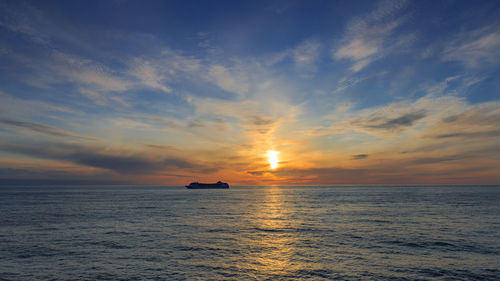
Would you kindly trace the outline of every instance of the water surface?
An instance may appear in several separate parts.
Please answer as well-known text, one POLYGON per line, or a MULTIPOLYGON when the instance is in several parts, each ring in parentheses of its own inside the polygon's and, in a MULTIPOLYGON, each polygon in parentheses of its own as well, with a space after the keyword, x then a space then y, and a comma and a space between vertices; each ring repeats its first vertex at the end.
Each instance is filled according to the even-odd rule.
POLYGON ((90 187, 75 186, 71 187, 0 187, 0 280, 260 280, 310 279, 315 280, 416 280, 500 280, 500 187, 384 187, 380 186, 312 187, 233 187, 228 190, 190 190, 180 187, 90 187))

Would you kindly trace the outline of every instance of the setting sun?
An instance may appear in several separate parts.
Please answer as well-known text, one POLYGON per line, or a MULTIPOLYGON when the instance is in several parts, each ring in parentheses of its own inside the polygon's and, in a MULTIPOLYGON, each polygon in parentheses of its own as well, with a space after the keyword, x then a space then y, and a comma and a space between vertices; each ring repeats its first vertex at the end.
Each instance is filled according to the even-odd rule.
POLYGON ((277 168, 279 160, 278 161, 278 156, 279 152, 278 151, 271 150, 267 151, 268 159, 268 160, 270 164, 270 168, 273 169, 277 168))

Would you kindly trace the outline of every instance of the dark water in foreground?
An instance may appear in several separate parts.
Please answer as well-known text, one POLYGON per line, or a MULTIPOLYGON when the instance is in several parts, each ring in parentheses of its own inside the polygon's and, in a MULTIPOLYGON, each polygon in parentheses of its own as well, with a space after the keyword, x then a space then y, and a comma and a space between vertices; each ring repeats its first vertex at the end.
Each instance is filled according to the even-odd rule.
POLYGON ((323 280, 416 280, 500 280, 500 187, 234 187, 228 190, 189 190, 179 187, 0 187, 0 280, 265 280, 302 279, 323 280))

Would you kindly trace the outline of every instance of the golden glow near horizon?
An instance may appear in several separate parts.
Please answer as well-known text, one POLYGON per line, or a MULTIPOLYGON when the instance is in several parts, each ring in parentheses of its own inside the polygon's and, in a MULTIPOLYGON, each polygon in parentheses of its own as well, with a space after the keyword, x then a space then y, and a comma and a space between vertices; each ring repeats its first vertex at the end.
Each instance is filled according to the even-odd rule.
POLYGON ((272 150, 268 150, 267 152, 268 160, 270 164, 270 168, 272 169, 276 169, 278 165, 279 159, 278 161, 278 156, 279 152, 277 151, 272 150))

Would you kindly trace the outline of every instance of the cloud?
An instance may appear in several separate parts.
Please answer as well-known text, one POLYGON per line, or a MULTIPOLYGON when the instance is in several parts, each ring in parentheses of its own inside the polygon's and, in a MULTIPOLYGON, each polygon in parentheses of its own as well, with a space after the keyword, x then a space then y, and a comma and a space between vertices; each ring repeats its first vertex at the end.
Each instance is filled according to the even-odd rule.
POLYGON ((276 170, 259 170, 247 171, 247 173, 259 178, 265 179, 269 182, 280 183, 286 182, 290 184, 412 184, 436 184, 449 183, 476 184, 480 183, 495 184, 500 178, 497 172, 499 166, 494 164, 499 158, 491 158, 491 162, 480 162, 482 158, 495 151, 494 146, 487 149, 439 156, 380 159, 375 160, 376 164, 368 159, 355 162, 360 166, 348 167, 319 167, 301 168, 283 167, 276 170), (458 161, 467 159, 467 163, 458 161))
POLYGON ((442 53, 442 59, 449 61, 458 61, 470 67, 478 67, 485 65, 495 64, 500 62, 500 54, 498 51, 500 48, 500 29, 497 24, 495 24, 490 26, 484 27, 474 30, 460 33, 452 39, 449 42, 445 47, 442 53))
POLYGON ((183 55, 178 52, 165 47, 157 56, 146 58, 132 58, 127 66, 128 68, 125 72, 136 79, 136 87, 140 88, 142 87, 158 89, 166 93, 173 93, 173 88, 168 84, 173 83, 182 76, 183 79, 195 79, 199 78, 201 68, 203 66, 200 60, 192 57, 183 55))
POLYGON ((123 92, 131 89, 134 85, 128 80, 115 74, 105 66, 92 60, 64 53, 55 50, 52 54, 54 61, 50 68, 59 76, 60 80, 57 80, 57 77, 53 77, 47 82, 65 83, 68 81, 76 83, 81 93, 100 105, 105 105, 110 99, 109 92, 123 92))
POLYGON ((428 157, 418 158, 413 161, 414 163, 419 164, 431 164, 444 162, 460 160, 465 158, 469 158, 472 156, 468 155, 462 155, 458 154, 460 155, 454 155, 439 157, 428 157))
POLYGON ((418 99, 414 100, 407 99, 389 104, 384 106, 354 110, 355 107, 349 106, 339 105, 339 112, 325 115, 324 120, 331 120, 334 122, 329 126, 320 126, 313 129, 309 134, 318 136, 331 134, 336 135, 352 131, 360 132, 374 135, 382 137, 400 136, 402 132, 406 131, 416 133, 423 130, 445 118, 465 111, 469 106, 462 97, 442 94, 443 88, 438 94, 431 85, 430 93, 418 99))
POLYGON ((273 124, 275 121, 276 120, 266 118, 259 116, 253 116, 252 119, 254 120, 250 121, 255 125, 260 126, 264 126, 273 124))
POLYGON ((26 155, 31 157, 54 160, 66 161, 77 164, 91 167, 105 169, 120 173, 140 173, 151 174, 166 169, 190 169, 200 171, 215 171, 213 167, 204 166, 197 164, 175 157, 168 156, 166 157, 156 157, 151 155, 139 154, 132 154, 129 152, 115 150, 115 151, 95 146, 87 146, 65 143, 49 143, 33 145, 26 144, 0 143, 0 150, 6 152, 26 155))
POLYGON ((0 3, 0 9, 2 10, 2 14, 0 18, 0 26, 1 26, 13 32, 19 33, 27 37, 31 40, 40 44, 45 45, 50 42, 50 36, 44 32, 40 32, 40 28, 47 28, 49 24, 43 14, 37 9, 22 2, 16 3, 15 7, 10 6, 6 2, 0 3), (18 11, 22 9, 22 12, 18 11))
POLYGON ((317 61, 319 57, 319 53, 321 48, 321 44, 314 40, 306 40, 300 44, 294 49, 291 51, 293 59, 295 64, 296 70, 300 73, 312 73, 317 71, 317 61))
POLYGON ((213 65, 208 69, 207 76, 208 80, 213 82, 222 89, 223 89, 229 92, 239 94, 237 95, 243 96, 248 93, 249 87, 248 83, 247 83, 245 78, 234 73, 234 71, 229 71, 225 66, 219 65, 213 65))
POLYGON ((353 60, 355 62, 351 69, 353 72, 357 72, 366 66, 374 60, 373 55, 378 54, 380 42, 376 41, 367 41, 363 39, 355 39, 346 45, 342 47, 333 54, 336 59, 343 59, 345 58, 353 60))
POLYGON ((467 159, 467 161, 476 161, 479 159, 489 158, 493 160, 500 159, 500 155, 498 153, 500 146, 495 144, 491 145, 486 144, 482 147, 475 149, 463 150, 457 153, 440 155, 438 156, 433 156, 419 157, 415 158, 412 162, 418 164, 431 164, 445 162, 462 160, 467 159))
POLYGON ((172 71, 178 72, 181 71, 185 73, 193 73, 201 70, 203 65, 201 60, 190 56, 183 55, 178 52, 168 48, 164 48, 161 53, 162 57, 160 63, 164 66, 164 70, 168 73, 172 71))
POLYGON ((340 46, 332 50, 332 58, 337 60, 344 59, 352 60, 353 64, 350 69, 354 72, 358 72, 374 61, 382 58, 398 49, 404 49, 414 40, 414 36, 410 34, 394 37, 395 30, 403 24, 407 19, 403 16, 398 16, 406 6, 407 1, 380 1, 375 10, 368 14, 354 19, 349 24, 346 29, 346 34, 341 41, 343 42, 340 46))
POLYGON ((143 143, 144 146, 156 149, 163 150, 178 150, 175 146, 159 144, 149 143, 143 143))
POLYGON ((133 58, 127 66, 128 68, 125 72, 136 80, 135 87, 145 87, 157 89, 167 93, 184 94, 178 91, 174 91, 175 87, 171 86, 180 83, 188 86, 184 90, 190 92, 195 95, 208 95, 221 96, 220 89, 237 97, 242 98, 249 92, 249 79, 251 72, 247 70, 249 67, 241 64, 235 60, 228 63, 208 58, 203 60, 165 47, 160 54, 151 56, 147 58, 133 58), (217 89, 217 93, 213 95, 214 89, 217 89), (196 93, 200 91, 205 91, 202 93, 196 93))
POLYGON ((123 178, 114 178, 112 174, 108 173, 95 173, 89 174, 82 171, 65 170, 58 167, 50 167, 54 170, 28 167, 16 168, 4 167, 0 167, 0 185, 97 185, 112 185, 127 184, 128 179, 123 178))
POLYGON ((72 133, 46 125, 30 122, 20 121, 5 119, 0 119, 0 123, 8 126, 20 128, 30 130, 35 132, 58 137, 72 138, 86 140, 96 140, 95 138, 83 136, 76 135, 72 133))
MULTIPOLYGON (((173 51, 165 49, 158 55, 146 59, 134 57, 126 57, 117 63, 121 66, 112 68, 107 65, 92 59, 56 50, 50 51, 50 59, 37 58, 33 60, 29 59, 23 62, 30 70, 26 82, 34 86, 42 88, 51 88, 69 85, 75 88, 84 96, 92 100, 95 104, 103 106, 113 104, 127 107, 131 106, 123 93, 134 90, 143 89, 157 89, 165 93, 172 93, 173 89, 169 84, 180 81, 189 80, 198 82, 206 79, 206 68, 202 72, 200 61, 188 56, 183 56, 173 51)), ((239 85, 237 81, 233 81, 234 85, 239 85)))
POLYGON ((403 169, 395 169, 392 165, 377 166, 379 167, 361 168, 324 167, 322 168, 286 168, 259 173, 259 171, 252 171, 253 175, 258 176, 263 176, 267 174, 271 174, 275 176, 275 182, 281 182, 285 181, 294 184, 376 184, 380 182, 391 183, 411 182, 414 176, 403 169))
POLYGON ((413 126, 415 122, 425 117, 426 115, 423 111, 419 112, 408 113, 398 117, 387 120, 380 120, 383 118, 378 116, 365 120, 353 121, 359 125, 366 128, 376 129, 395 130, 400 129, 405 127, 409 127, 413 126))
POLYGON ((424 136, 427 138, 442 139, 455 139, 459 138, 466 139, 482 139, 484 140, 497 137, 500 135, 500 102, 489 102, 472 106, 463 111, 448 115, 440 119, 430 127, 424 136))
POLYGON ((265 9, 268 10, 269 10, 279 15, 283 14, 284 13, 290 9, 298 4, 297 1, 270 1, 266 2, 267 5, 265 9))
POLYGON ((434 136, 432 137, 440 139, 449 138, 458 138, 456 137, 465 138, 475 138, 480 137, 478 138, 489 137, 499 137, 500 135, 500 130, 488 130, 490 131, 470 132, 461 132, 442 134, 434 136))
POLYGON ((15 58, 17 64, 22 63, 30 70, 18 75, 24 76, 27 83, 40 88, 51 88, 70 85, 95 103, 102 106, 114 103, 124 106, 129 106, 125 99, 116 95, 134 89, 153 88, 169 93, 173 91, 166 82, 169 82, 171 72, 189 72, 198 68, 198 61, 187 57, 180 56, 173 51, 167 50, 162 51, 160 59, 156 58, 152 59, 155 63, 137 58, 124 56, 115 52, 111 53, 107 47, 101 48, 99 43, 91 40, 98 40, 109 42, 108 40, 121 41, 128 39, 127 44, 133 42, 135 48, 142 48, 142 41, 152 41, 147 34, 129 32, 125 33, 118 30, 93 30, 73 25, 72 22, 59 17, 57 23, 45 12, 25 3, 1 4, 2 11, 6 11, 0 18, 0 26, 24 35, 29 40, 44 47, 38 49, 45 55, 35 57, 30 53, 25 53, 21 50, 13 48, 16 52, 9 57, 15 58), (107 57, 108 64, 99 63, 97 59, 92 59, 68 51, 69 47, 78 52, 83 50, 97 57, 107 57), (57 47, 62 45, 66 48, 57 47))
POLYGON ((63 114, 75 114, 79 111, 63 106, 51 104, 35 100, 25 99, 9 95, 8 95, 0 90, 0 118, 5 119, 18 118, 22 118, 31 117, 35 119, 48 114, 60 115, 63 114))
POLYGON ((356 155, 352 155, 351 159, 353 160, 357 160, 364 159, 368 158, 368 155, 366 154, 358 154, 356 155))
POLYGON ((291 63, 291 69, 293 69, 297 75, 307 78, 318 71, 318 64, 320 63, 320 59, 323 54, 323 45, 319 40, 313 39, 306 39, 291 48, 286 49, 282 51, 269 56, 264 57, 257 61, 259 65, 268 67, 277 66, 281 63, 285 63, 288 71, 288 63, 291 63))
POLYGON ((354 60, 361 60, 365 59, 370 56, 377 53, 378 47, 372 41, 371 44, 362 39, 355 39, 345 46, 339 49, 334 55, 338 58, 350 58, 354 60))
POLYGON ((256 176, 260 176, 268 172, 269 171, 247 171, 248 174, 256 176))
POLYGON ((187 124, 187 128, 200 128, 205 127, 205 123, 203 119, 195 118, 197 119, 189 120, 187 124))
POLYGON ((124 101, 115 94, 124 92, 139 86, 129 79, 131 78, 118 71, 112 70, 105 65, 94 60, 56 50, 45 50, 46 56, 35 57, 20 55, 23 59, 16 58, 18 68, 26 68, 26 73, 18 74, 21 79, 27 84, 33 86, 44 89, 59 89, 64 88, 66 92, 71 92, 74 88, 81 94, 99 105, 105 105, 112 101, 118 102, 123 105, 124 101))
POLYGON ((133 73, 141 82, 145 86, 153 88, 158 89, 166 93, 171 93, 172 89, 165 84, 166 77, 159 74, 157 69, 151 63, 142 61, 138 61, 135 66, 133 73))

